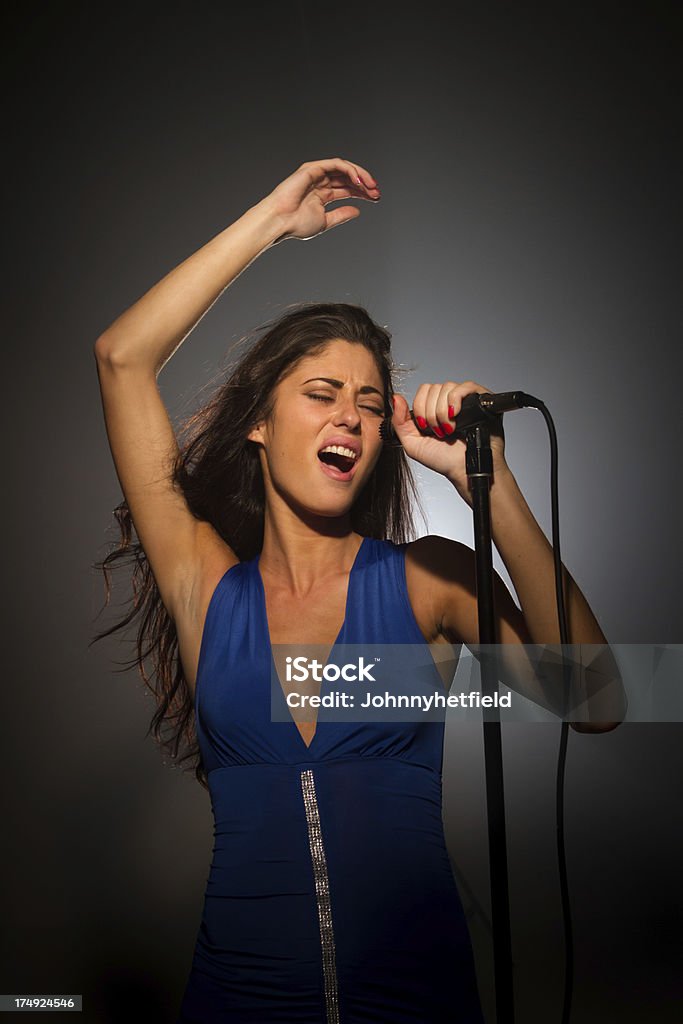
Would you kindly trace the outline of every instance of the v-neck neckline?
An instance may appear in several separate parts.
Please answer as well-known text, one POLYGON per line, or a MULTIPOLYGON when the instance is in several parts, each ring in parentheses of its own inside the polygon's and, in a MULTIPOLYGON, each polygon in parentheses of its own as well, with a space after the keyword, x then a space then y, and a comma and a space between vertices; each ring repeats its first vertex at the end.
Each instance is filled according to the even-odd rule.
MULTIPOLYGON (((265 589, 260 569, 260 552, 255 559, 255 574, 259 590, 261 611, 271 672, 275 670, 267 611, 265 589)), ((330 649, 330 654, 338 644, 346 629, 349 615, 349 610, 354 574, 361 561, 361 555, 364 551, 368 537, 363 536, 350 570, 348 578, 343 621, 339 632, 330 649)), ((309 743, 306 743, 287 706, 288 723, 294 731, 298 740, 306 751, 310 751, 319 735, 319 709, 314 733, 309 743)), ((280 682, 280 690, 282 686, 280 682)))

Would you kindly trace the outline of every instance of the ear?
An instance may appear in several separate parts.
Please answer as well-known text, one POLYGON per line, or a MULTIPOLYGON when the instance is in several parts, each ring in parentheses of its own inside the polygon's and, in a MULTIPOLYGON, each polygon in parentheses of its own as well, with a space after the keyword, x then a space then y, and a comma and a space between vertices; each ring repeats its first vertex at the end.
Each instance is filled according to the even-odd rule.
POLYGON ((250 430, 247 436, 247 439, 256 443, 264 443, 264 435, 265 423, 262 421, 250 430))

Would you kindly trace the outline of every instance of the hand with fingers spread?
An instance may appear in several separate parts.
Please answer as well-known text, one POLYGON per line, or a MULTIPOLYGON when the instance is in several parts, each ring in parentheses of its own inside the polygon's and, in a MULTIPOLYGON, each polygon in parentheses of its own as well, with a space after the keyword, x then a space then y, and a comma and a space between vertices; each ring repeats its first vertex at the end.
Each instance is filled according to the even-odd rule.
MULTIPOLYGON (((465 464, 466 444, 464 439, 455 436, 458 414, 465 396, 475 393, 490 394, 490 390, 473 381, 458 383, 449 381, 442 383, 424 383, 418 388, 412 406, 415 422, 411 418, 408 403, 403 395, 394 395, 394 410, 392 425, 408 456, 448 478, 467 502, 471 503, 465 464)), ((491 437, 494 477, 497 473, 510 472, 504 457, 504 437, 492 429, 491 437)))
POLYGON ((289 238, 308 239, 360 216, 360 210, 354 206, 344 206, 328 211, 325 207, 335 201, 349 198, 376 201, 380 200, 380 192, 372 175, 361 166, 340 158, 335 158, 303 163, 296 171, 277 186, 265 201, 283 225, 284 229, 277 242, 289 238))

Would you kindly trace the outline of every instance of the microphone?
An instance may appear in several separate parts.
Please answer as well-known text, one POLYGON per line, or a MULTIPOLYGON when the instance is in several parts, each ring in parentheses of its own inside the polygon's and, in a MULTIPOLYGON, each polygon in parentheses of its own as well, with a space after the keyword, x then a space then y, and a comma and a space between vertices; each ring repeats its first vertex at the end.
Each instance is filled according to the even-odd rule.
MULTIPOLYGON (((499 431, 502 430, 502 414, 519 408, 530 407, 538 408, 542 404, 539 399, 520 391, 499 393, 472 393, 463 398, 461 409, 457 415, 454 433, 445 436, 444 440, 457 438, 478 424, 485 422, 495 423, 499 431)), ((390 417, 385 417, 379 427, 380 436, 385 443, 391 445, 401 445, 398 437, 392 426, 390 417)), ((431 433, 431 428, 417 428, 424 434, 431 433)), ((410 415, 417 427, 414 413, 411 408, 410 415)))

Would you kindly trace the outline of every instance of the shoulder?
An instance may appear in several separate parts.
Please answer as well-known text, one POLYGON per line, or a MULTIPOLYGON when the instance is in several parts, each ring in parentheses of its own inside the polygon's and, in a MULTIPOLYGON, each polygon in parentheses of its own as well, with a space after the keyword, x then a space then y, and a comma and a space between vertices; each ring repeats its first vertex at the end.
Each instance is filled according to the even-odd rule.
POLYGON ((452 642, 467 639, 460 636, 446 636, 444 629, 444 613, 447 605, 455 600, 466 602, 472 594, 476 600, 476 577, 474 571, 473 551, 462 543, 437 535, 427 535, 405 545, 405 562, 406 582, 412 606, 424 635, 436 639, 441 636, 452 642))
POLYGON ((411 573, 418 585, 433 587, 442 584, 459 582, 466 587, 475 584, 474 551, 461 542, 437 535, 427 535, 406 544, 406 571, 411 573))
MULTIPOLYGON (((435 637, 441 637, 449 642, 478 643, 478 619, 475 552, 472 548, 458 541, 436 535, 427 535, 405 545, 406 579, 413 606, 425 609, 422 613, 435 637)), ((499 574, 494 571, 494 599, 500 642, 530 642, 524 618, 499 574)))

